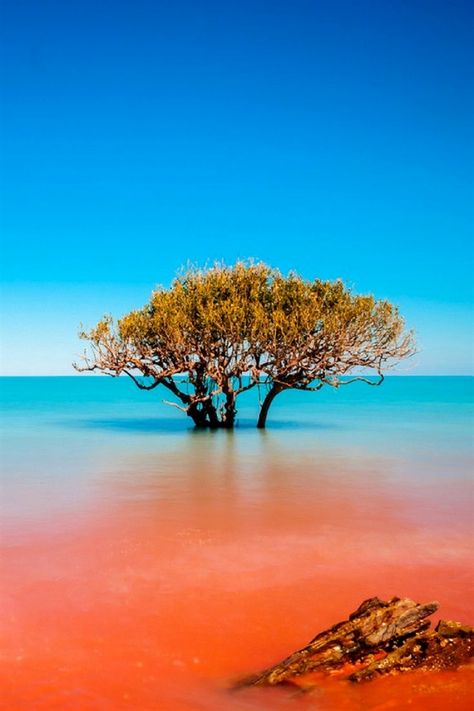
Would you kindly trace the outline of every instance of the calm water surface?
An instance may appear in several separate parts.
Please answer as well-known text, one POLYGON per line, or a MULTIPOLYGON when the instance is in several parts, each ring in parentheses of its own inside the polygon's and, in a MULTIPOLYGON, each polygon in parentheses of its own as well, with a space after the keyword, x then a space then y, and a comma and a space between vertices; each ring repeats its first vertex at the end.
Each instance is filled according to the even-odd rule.
POLYGON ((232 680, 276 662, 357 607, 366 597, 410 596, 420 601, 439 600, 441 617, 473 623, 472 514, 473 496, 472 473, 473 378, 392 377, 378 389, 359 384, 313 394, 287 393, 275 401, 266 433, 253 429, 257 401, 250 393, 240 411, 236 432, 195 432, 184 416, 160 402, 167 394, 138 392, 129 380, 88 377, 0 379, 2 402, 1 427, 1 593, 0 709, 25 711, 59 709, 196 711, 306 709, 330 710, 471 709, 473 669, 433 674, 417 673, 356 686, 341 682, 324 682, 314 696, 295 696, 286 690, 259 689, 229 693, 232 680))

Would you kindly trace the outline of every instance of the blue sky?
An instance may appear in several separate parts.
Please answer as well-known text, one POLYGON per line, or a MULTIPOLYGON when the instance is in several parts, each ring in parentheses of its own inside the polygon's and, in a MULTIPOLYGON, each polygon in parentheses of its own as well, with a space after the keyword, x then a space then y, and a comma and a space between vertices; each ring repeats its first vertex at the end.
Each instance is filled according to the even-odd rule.
POLYGON ((283 270, 295 269, 306 277, 342 278, 357 290, 395 301, 418 334, 420 352, 406 371, 420 374, 473 372, 472 334, 473 122, 472 49, 473 11, 471 2, 430 0, 338 2, 261 2, 159 1, 70 2, 8 0, 1 9, 1 283, 1 374, 59 374, 72 372, 70 364, 82 346, 75 336, 80 320, 90 326, 106 311, 117 315, 143 304, 156 283, 168 284, 182 263, 257 257, 283 270))

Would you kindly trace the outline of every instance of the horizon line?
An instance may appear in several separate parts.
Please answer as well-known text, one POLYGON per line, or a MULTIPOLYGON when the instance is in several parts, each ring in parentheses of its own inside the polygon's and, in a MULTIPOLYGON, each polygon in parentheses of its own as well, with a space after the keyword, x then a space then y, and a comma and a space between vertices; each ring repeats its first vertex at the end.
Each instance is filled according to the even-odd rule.
MULTIPOLYGON (((103 378, 104 376, 113 378, 117 378, 121 377, 126 379, 127 375, 123 374, 119 376, 109 376, 104 373, 101 374, 97 373, 55 374, 20 374, 0 374, 0 378, 57 378, 61 377, 76 378, 80 377, 95 378, 103 378)), ((474 373, 392 373, 384 375, 384 379, 395 377, 474 377, 474 373)))

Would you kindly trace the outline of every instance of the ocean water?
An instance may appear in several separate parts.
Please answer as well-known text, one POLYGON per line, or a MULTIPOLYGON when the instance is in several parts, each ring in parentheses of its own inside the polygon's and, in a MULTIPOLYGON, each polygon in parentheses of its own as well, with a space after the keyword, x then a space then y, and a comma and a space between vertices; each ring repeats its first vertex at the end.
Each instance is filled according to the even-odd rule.
MULTIPOLYGON (((399 595, 440 601, 440 616, 473 623, 472 585, 473 425, 474 378, 462 377, 390 377, 378 388, 359 383, 315 393, 286 392, 274 401, 266 431, 256 431, 257 390, 243 397, 234 432, 199 432, 183 414, 161 402, 169 397, 162 391, 140 392, 127 378, 79 377, 1 378, 1 522, 3 647, 0 670, 5 692, 0 709, 39 709, 269 709, 288 708, 287 691, 260 690, 229 694, 231 680, 271 664, 348 614, 366 597, 399 595)), ((450 708, 470 708, 472 671, 466 670, 423 683, 417 674, 397 685, 383 679, 361 689, 339 684, 321 685, 317 709, 377 709, 388 700, 394 709, 410 696, 412 708, 446 708, 448 684, 450 708)), ((314 708, 313 701, 297 699, 290 708, 314 708)))

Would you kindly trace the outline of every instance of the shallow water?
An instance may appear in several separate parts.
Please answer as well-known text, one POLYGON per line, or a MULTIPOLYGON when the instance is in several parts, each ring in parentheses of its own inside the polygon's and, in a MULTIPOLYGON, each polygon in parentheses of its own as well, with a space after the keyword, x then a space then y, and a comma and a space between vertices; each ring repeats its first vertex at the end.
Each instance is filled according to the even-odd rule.
POLYGON ((431 674, 416 673, 358 685, 326 680, 312 696, 297 696, 286 690, 253 689, 231 694, 228 689, 234 679, 274 663, 356 608, 365 597, 401 595, 440 602, 440 617, 474 623, 472 595, 472 408, 473 378, 389 378, 380 389, 361 385, 313 394, 285 393, 271 412, 268 431, 261 433, 250 426, 256 402, 248 396, 240 413, 236 432, 196 433, 181 414, 160 404, 161 392, 140 393, 126 379, 78 378, 2 378, 2 516, 1 709, 19 709, 214 711, 285 709, 360 710, 472 708, 473 669, 431 674))

